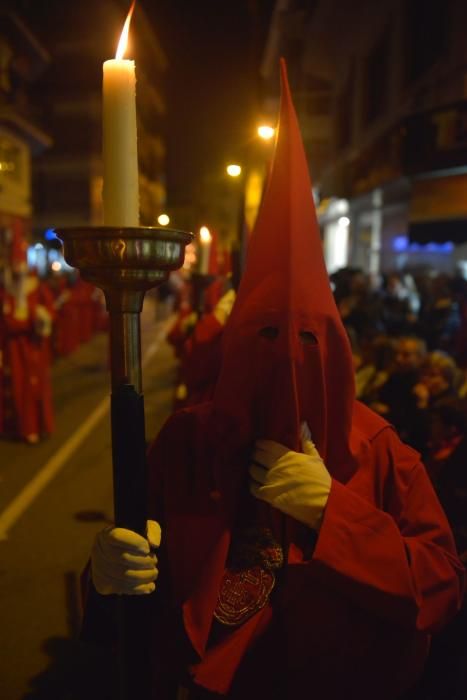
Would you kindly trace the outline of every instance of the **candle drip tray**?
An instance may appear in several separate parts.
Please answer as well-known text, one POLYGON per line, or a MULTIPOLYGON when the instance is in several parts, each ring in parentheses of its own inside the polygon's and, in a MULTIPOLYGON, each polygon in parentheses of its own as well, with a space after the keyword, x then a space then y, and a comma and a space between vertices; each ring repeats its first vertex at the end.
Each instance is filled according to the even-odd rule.
POLYGON ((158 285, 168 278, 170 271, 180 268, 184 260, 185 246, 193 240, 193 234, 177 230, 155 227, 67 227, 55 229, 57 235, 64 245, 64 258, 70 266, 78 268, 83 279, 103 289, 108 299, 110 293, 119 290, 143 292, 158 285))

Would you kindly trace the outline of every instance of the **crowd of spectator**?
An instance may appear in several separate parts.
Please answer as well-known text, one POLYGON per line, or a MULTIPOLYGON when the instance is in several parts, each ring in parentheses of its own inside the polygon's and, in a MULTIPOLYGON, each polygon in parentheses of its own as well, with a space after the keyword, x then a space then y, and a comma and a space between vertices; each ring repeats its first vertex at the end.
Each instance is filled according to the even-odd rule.
MULTIPOLYGON (((454 511, 467 512, 467 467, 462 469, 467 453, 466 431, 467 419, 467 282, 463 277, 451 276, 430 271, 416 274, 387 274, 379 285, 372 285, 371 278, 358 270, 343 269, 332 277, 336 302, 351 341, 354 359, 357 397, 394 425, 404 441, 420 452, 446 509, 455 522, 454 511), (458 489, 449 489, 450 495, 446 495, 446 481, 458 480, 458 489), (452 498, 454 491, 463 502, 453 505, 452 498)), ((467 529, 453 527, 461 552, 467 553, 467 529)), ((467 514, 464 519, 467 526, 467 514)))
MULTIPOLYGON (((420 452, 435 490, 451 525, 461 560, 467 565, 467 281, 461 277, 438 274, 434 270, 416 274, 389 274, 377 285, 359 270, 343 269, 332 277, 336 302, 352 343, 357 397, 393 424, 404 441, 420 452)), ((465 607, 445 630, 433 640, 430 658, 419 685, 410 696, 410 700, 463 697, 467 686, 467 613, 465 607)))

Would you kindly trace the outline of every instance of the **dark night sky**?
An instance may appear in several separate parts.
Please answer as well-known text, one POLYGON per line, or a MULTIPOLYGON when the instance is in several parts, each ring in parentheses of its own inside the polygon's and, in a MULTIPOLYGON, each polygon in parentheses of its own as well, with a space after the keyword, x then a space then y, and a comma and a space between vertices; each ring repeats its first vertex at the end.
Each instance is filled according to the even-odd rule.
POLYGON ((169 196, 179 199, 193 191, 194 179, 222 168, 226 161, 236 157, 254 125, 256 119, 259 76, 258 71, 268 24, 275 0, 144 0, 139 0, 149 16, 168 56, 169 68, 167 85, 168 93, 168 158, 169 196))
MULTIPOLYGON (((178 204, 195 195, 197 180, 210 173, 221 172, 226 161, 238 157, 238 152, 249 137, 258 117, 257 104, 259 81, 259 67, 275 0, 137 0, 136 13, 140 4, 149 18, 167 56, 168 68, 166 83, 168 109, 166 118, 167 162, 169 205, 178 204)), ((0 7, 9 6, 22 13, 33 29, 46 37, 48 18, 61 17, 64 23, 71 23, 72 10, 75 2, 91 6, 100 0, 0 0, 0 7)), ((118 0, 124 18, 132 0, 118 0)))

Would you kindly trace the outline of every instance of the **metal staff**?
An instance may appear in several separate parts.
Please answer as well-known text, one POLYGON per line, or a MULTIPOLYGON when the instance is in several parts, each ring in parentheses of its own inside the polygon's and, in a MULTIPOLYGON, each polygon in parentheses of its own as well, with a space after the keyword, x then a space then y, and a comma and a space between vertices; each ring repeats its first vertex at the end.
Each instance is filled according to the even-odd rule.
MULTIPOLYGON (((110 320, 111 398, 111 416, 114 510, 116 526, 131 529, 146 537, 147 508, 144 403, 142 388, 140 317, 145 292, 167 280, 170 271, 181 267, 184 259, 185 247, 193 238, 192 234, 167 228, 147 227, 122 228, 102 226, 57 229, 57 234, 64 244, 64 253, 67 263, 80 270, 82 278, 103 289, 110 320)), ((118 596, 118 608, 120 700, 133 700, 150 696, 151 677, 150 648, 150 600, 145 596, 118 596)))

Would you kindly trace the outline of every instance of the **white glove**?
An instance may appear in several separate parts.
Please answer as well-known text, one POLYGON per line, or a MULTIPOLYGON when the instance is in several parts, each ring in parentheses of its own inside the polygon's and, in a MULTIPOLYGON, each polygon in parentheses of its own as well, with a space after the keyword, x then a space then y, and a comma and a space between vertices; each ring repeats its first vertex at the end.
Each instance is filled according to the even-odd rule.
POLYGON ((65 303, 69 301, 71 294, 69 290, 66 290, 60 294, 55 300, 54 305, 55 309, 60 309, 65 303))
POLYGON ((221 325, 225 325, 226 322, 231 312, 236 296, 235 290, 231 289, 224 294, 218 302, 215 307, 213 313, 215 317, 221 325))
POLYGON ((38 304, 35 311, 36 316, 34 321, 35 331, 38 336, 45 338, 50 336, 52 332, 52 318, 50 313, 45 306, 38 304))
POLYGON ((176 387, 175 394, 175 399, 178 401, 183 401, 187 398, 188 394, 188 390, 186 384, 182 383, 181 383, 176 387))
POLYGON ((196 311, 192 312, 180 322, 180 329, 182 333, 186 334, 190 333, 195 326, 198 320, 198 315, 196 311))
POLYGON ((253 496, 268 503, 275 508, 314 529, 319 529, 331 487, 331 477, 324 463, 311 440, 307 439, 302 428, 302 437, 303 453, 292 452, 282 445, 270 440, 257 440, 253 457, 253 463, 250 467, 250 490, 253 496))
POLYGON ((102 595, 115 594, 123 594, 132 595, 149 594, 155 590, 155 581, 158 575, 157 559, 151 549, 159 547, 161 539, 161 527, 156 521, 147 520, 147 540, 140 535, 130 530, 111 526, 106 528, 98 533, 95 538, 91 555, 91 570, 92 580, 97 591, 102 595))

